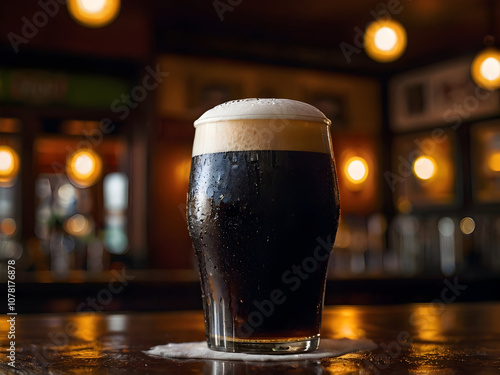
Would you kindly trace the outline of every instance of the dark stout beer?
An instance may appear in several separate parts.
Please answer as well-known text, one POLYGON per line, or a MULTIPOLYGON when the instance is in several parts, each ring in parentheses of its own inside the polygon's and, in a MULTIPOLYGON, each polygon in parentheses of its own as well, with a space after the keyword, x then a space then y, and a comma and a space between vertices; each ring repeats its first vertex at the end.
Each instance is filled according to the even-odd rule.
POLYGON ((203 147, 195 140, 191 170, 188 203, 189 231, 199 263, 208 345, 216 350, 258 352, 293 352, 313 350, 317 348, 328 260, 338 225, 339 209, 335 171, 326 124, 320 121, 298 120, 290 114, 291 119, 280 117, 281 125, 273 129, 268 126, 272 119, 243 118, 244 122, 218 121, 204 123, 205 142, 220 143, 217 147, 203 147), (226 135, 239 126, 243 133, 226 135), (239 149, 242 142, 252 149, 239 149), (210 127, 218 127, 217 132, 210 132, 210 127), (272 146, 278 149, 261 149, 263 144, 268 148, 272 146), (254 136, 253 141, 245 138, 254 136))

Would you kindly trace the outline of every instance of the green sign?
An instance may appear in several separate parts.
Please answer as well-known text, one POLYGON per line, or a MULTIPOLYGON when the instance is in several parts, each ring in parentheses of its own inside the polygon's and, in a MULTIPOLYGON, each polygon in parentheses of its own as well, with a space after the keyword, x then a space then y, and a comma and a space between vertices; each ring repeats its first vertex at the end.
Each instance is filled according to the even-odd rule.
POLYGON ((4 103, 15 103, 42 106, 60 106, 80 108, 110 109, 111 103, 130 91, 130 84, 126 81, 115 77, 85 74, 70 74, 59 72, 25 69, 0 69, 0 100, 4 103))

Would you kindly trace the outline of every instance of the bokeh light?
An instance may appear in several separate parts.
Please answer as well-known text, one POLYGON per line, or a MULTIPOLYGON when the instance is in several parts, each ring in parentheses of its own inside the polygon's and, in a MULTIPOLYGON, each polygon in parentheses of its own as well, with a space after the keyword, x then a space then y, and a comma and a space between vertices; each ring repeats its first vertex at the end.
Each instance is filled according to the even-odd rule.
POLYGON ((0 259, 12 259, 16 260, 20 259, 23 253, 23 248, 17 241, 11 240, 6 240, 8 241, 3 241, 1 242, 0 251, 0 259))
POLYGON ((0 153, 0 173, 6 174, 11 172, 13 170, 14 164, 14 159, 12 153, 6 150, 1 150, 0 153))
POLYGON ((472 77, 476 84, 481 87, 490 90, 494 90, 500 87, 500 50, 493 47, 485 49, 476 55, 471 66, 471 71, 472 77))
POLYGON ((85 236, 89 234, 91 230, 91 227, 88 219, 84 216, 80 214, 76 214, 71 217, 65 222, 65 230, 70 234, 74 236, 85 236))
POLYGON ((95 28, 104 26, 112 22, 117 16, 120 10, 121 3, 120 0, 68 0, 67 4, 70 15, 79 23, 85 26, 95 28))
POLYGON ((436 163, 432 157, 426 156, 421 156, 416 159, 413 164, 413 170, 416 177, 422 180, 428 180, 435 176, 437 169, 436 163))
POLYGON ((409 213, 412 211, 413 207, 413 206, 411 202, 408 198, 404 197, 402 198, 400 198, 397 203, 397 208, 399 212, 404 213, 409 213))
POLYGON ((485 77, 487 80, 492 81, 498 79, 500 76, 500 62, 496 59, 492 57, 489 57, 481 64, 480 69, 481 75, 485 77))
POLYGON ((475 226, 475 221, 470 217, 464 217, 460 222, 460 228, 461 232, 467 235, 471 234, 475 229, 476 225, 475 226))
POLYGON ((15 220, 12 218, 4 218, 0 223, 0 233, 4 234, 8 236, 12 236, 15 232, 17 227, 15 220))
POLYGON ((388 62, 393 61, 400 57, 406 49, 407 37, 405 29, 399 22, 392 20, 378 20, 371 23, 366 29, 364 37, 364 47, 368 56, 374 60, 381 62, 388 62))
POLYGON ((76 172, 83 176, 87 176, 92 174, 95 168, 95 162, 91 156, 87 154, 81 154, 83 155, 78 155, 75 161, 75 168, 76 172))
POLYGON ((114 172, 109 174, 104 177, 103 185, 104 201, 104 205, 107 210, 111 212, 120 212, 126 209, 128 205, 128 185, 129 183, 127 175, 124 173, 118 172, 114 172))
POLYGON ((102 12, 106 4, 106 0, 80 0, 79 2, 83 10, 84 10, 89 13, 97 13, 102 12))
POLYGON ((74 152, 68 157, 66 165, 66 171, 72 182, 81 187, 87 187, 93 185, 101 175, 102 167, 102 163, 100 155, 89 149, 74 152))
POLYGON ((367 178, 369 170, 368 165, 365 159, 360 157, 356 156, 350 158, 346 161, 344 171, 347 178, 351 183, 356 184, 360 184, 364 182, 367 178))
POLYGON ((108 251, 113 254, 123 254, 127 251, 129 243, 128 242, 128 238, 123 228, 115 227, 111 227, 106 229, 105 234, 105 244, 108 251))
POLYGON ((448 217, 442 217, 438 222, 438 229, 441 234, 446 236, 450 236, 454 233, 455 227, 455 225, 452 219, 448 217))
POLYGON ((16 177, 19 170, 19 156, 11 147, 7 146, 0 146, 0 183, 9 183, 13 181, 16 177))
POLYGON ((57 193, 57 199, 58 203, 64 206, 67 206, 73 203, 73 201, 75 198, 75 189, 71 184, 67 183, 65 183, 58 188, 57 193))
POLYGON ((397 36, 394 30, 388 27, 383 27, 377 31, 375 35, 374 42, 377 48, 381 50, 388 51, 394 47, 397 42, 397 36))

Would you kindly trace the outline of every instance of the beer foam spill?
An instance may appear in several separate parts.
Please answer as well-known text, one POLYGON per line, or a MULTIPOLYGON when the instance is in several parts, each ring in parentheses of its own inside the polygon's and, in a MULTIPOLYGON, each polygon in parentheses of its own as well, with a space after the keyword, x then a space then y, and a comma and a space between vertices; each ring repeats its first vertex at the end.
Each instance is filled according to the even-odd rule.
POLYGON ((331 143, 329 126, 324 123, 318 122, 273 118, 275 119, 245 119, 218 121, 211 123, 197 124, 193 146, 193 156, 211 153, 235 151, 255 151, 266 150, 289 151, 304 151, 331 154, 331 143))
POLYGON ((345 338, 343 339, 321 339, 319 349, 313 352, 297 354, 283 354, 277 355, 222 352, 216 351, 209 349, 206 342, 173 343, 152 347, 150 350, 143 352, 149 355, 169 358, 186 359, 197 359, 204 360, 208 359, 217 360, 246 361, 268 362, 285 361, 300 361, 340 356, 349 353, 360 351, 374 350, 377 346, 373 341, 366 339, 353 340, 345 338))
POLYGON ((294 100, 267 98, 261 99, 253 98, 243 99, 230 101, 219 105, 207 111, 194 123, 195 127, 203 123, 228 120, 245 119, 281 119, 300 120, 316 122, 321 122, 329 125, 331 122, 322 112, 315 107, 306 103, 294 100))

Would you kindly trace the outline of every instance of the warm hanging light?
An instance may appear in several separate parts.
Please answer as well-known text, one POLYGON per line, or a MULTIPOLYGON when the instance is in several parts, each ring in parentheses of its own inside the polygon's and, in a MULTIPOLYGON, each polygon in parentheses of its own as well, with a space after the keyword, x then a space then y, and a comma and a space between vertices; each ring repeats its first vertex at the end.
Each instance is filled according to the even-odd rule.
POLYGON ((484 89, 493 90, 500 88, 500 50, 494 47, 488 47, 477 54, 474 59, 471 66, 471 75, 476 84, 484 89))
POLYGON ((344 172, 347 180, 353 184, 360 184, 364 182, 367 178, 369 170, 366 160, 357 156, 355 156, 348 159, 345 164, 344 168, 344 172))
POLYGON ((435 161, 432 157, 426 156, 420 156, 414 161, 413 166, 413 171, 416 177, 422 180, 429 180, 434 177, 437 171, 437 165, 435 161))
POLYGON ((79 23, 85 26, 95 28, 104 26, 112 22, 118 15, 120 8, 120 0, 68 0, 67 4, 70 15, 79 23))
POLYGON ((19 157, 17 153, 9 146, 0 146, 0 185, 7 185, 11 184, 16 177, 19 170, 19 157))
POLYGON ((102 167, 102 162, 100 156, 89 148, 84 150, 80 150, 73 153, 68 157, 66 164, 66 171, 72 182, 81 187, 87 187, 93 185, 101 175, 102 167))
POLYGON ((406 49, 407 37, 405 29, 399 22, 392 20, 378 20, 371 23, 366 29, 364 37, 364 47, 367 54, 374 60, 381 62, 388 62, 393 61, 400 57, 406 49))

